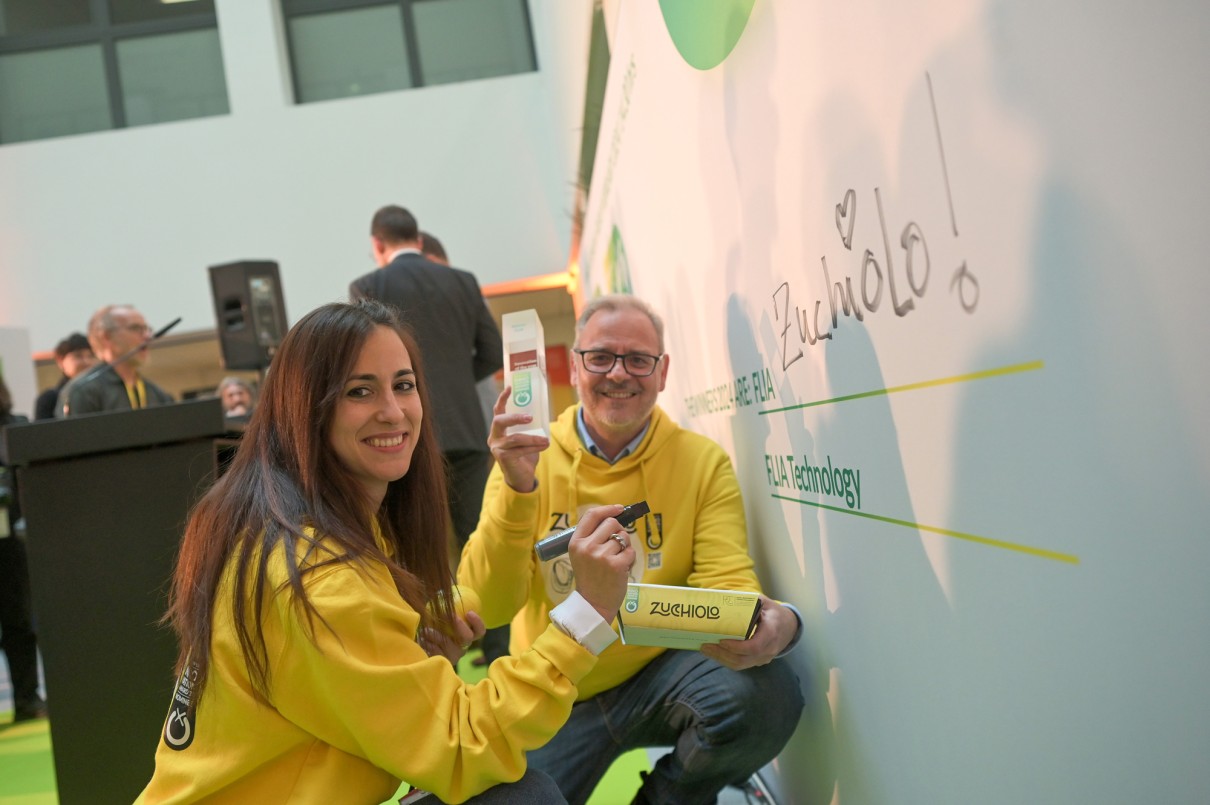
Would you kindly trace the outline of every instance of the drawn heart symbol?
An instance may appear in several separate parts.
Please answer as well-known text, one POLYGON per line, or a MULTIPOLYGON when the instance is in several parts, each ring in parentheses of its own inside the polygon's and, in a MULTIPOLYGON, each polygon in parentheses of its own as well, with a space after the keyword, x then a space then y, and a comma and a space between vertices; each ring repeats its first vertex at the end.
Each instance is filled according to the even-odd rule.
POLYGON ((847 250, 851 250, 852 237, 856 210, 855 191, 850 188, 846 193, 842 202, 836 205, 835 210, 836 225, 844 246, 847 250), (844 224, 847 218, 847 230, 844 224))

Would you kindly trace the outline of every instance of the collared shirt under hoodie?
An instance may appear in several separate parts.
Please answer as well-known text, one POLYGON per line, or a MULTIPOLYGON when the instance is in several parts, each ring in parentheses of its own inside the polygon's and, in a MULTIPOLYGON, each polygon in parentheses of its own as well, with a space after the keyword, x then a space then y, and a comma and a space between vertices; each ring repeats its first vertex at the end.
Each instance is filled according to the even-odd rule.
MULTIPOLYGON (((517 493, 507 486, 498 466, 492 470, 478 527, 464 551, 458 574, 459 582, 476 590, 483 600, 483 618, 489 627, 512 621, 512 653, 526 649, 546 627, 549 610, 567 597, 574 585, 567 556, 542 564, 532 550, 537 540, 575 524, 587 508, 608 504, 630 504, 645 499, 652 510, 629 529, 636 556, 631 579, 646 583, 757 591, 761 590, 748 553, 746 523, 740 489, 728 455, 711 439, 681 428, 656 406, 645 436, 633 451, 612 464, 588 451, 576 431, 577 405, 565 410, 551 427, 551 445, 542 455, 536 470, 537 488, 528 494, 517 493)), ((622 645, 619 641, 601 653, 596 668, 578 685, 581 700, 628 680, 663 650, 658 648, 622 645)))

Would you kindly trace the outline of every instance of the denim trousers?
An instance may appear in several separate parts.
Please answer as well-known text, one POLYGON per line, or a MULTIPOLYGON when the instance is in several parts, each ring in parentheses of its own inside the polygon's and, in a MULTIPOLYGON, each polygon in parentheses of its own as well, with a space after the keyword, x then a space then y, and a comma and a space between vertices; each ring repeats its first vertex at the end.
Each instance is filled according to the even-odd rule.
POLYGON ((742 671, 732 671, 696 651, 668 650, 623 684, 574 705, 568 722, 545 747, 527 753, 529 767, 550 775, 571 805, 584 804, 613 761, 624 752, 641 747, 672 747, 672 751, 660 758, 644 783, 642 792, 651 803, 712 803, 726 785, 742 783, 776 756, 790 739, 799 721, 804 702, 796 673, 785 659, 742 671))
MULTIPOLYGON (((464 805, 564 805, 565 801, 553 781, 542 773, 533 769, 527 769, 523 777, 516 782, 499 784, 465 801, 464 805)), ((431 795, 419 801, 416 805, 426 805, 443 801, 431 795)))

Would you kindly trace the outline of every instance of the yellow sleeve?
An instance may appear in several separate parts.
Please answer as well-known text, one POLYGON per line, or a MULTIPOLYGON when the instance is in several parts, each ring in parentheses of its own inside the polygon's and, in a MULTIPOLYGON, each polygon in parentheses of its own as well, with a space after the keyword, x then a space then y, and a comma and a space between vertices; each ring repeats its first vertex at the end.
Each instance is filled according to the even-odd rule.
POLYGON ((537 561, 533 548, 541 527, 538 521, 543 491, 541 486, 531 493, 517 493, 506 484, 498 465, 491 470, 484 494, 484 504, 478 525, 463 550, 457 574, 458 584, 476 591, 481 598, 483 610, 480 614, 489 629, 509 623, 527 601, 537 561))
POLYGON ((576 696, 576 684, 595 664, 596 658, 552 625, 525 655, 493 663, 488 678, 473 686, 465 685, 444 657, 428 657, 414 639, 419 616, 401 600, 385 567, 341 564, 310 573, 305 580, 309 597, 327 626, 317 620, 313 640, 305 633, 301 612, 286 591, 275 595, 266 629, 271 659, 270 694, 273 706, 286 718, 321 741, 370 762, 397 777, 457 804, 498 782, 519 780, 525 769, 525 751, 546 743, 565 722, 576 696))
POLYGON ((693 569, 686 582, 687 586, 760 592, 760 587, 748 549, 746 520, 741 492, 729 456, 719 448, 705 450, 699 458, 703 469, 697 494, 698 498, 693 534, 693 569))

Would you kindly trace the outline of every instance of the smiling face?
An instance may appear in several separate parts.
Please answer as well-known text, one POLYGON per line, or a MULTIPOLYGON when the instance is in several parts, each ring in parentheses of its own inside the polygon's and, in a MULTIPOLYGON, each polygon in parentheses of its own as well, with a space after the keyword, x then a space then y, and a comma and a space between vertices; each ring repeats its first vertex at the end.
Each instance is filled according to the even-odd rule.
POLYGON ((407 473, 419 437, 423 412, 411 358, 399 335, 387 326, 377 326, 362 347, 333 412, 327 440, 339 460, 362 486, 371 505, 376 508, 381 504, 389 483, 402 477, 407 473))
MULTIPOLYGON (((638 434, 650 416, 659 393, 664 389, 668 370, 668 357, 664 355, 652 375, 645 377, 634 377, 626 372, 621 361, 617 361, 607 374, 595 374, 586 370, 579 356, 575 356, 571 368, 572 379, 583 407, 585 421, 594 440, 604 450, 613 456, 638 434)), ((604 309, 596 313, 586 322, 577 339, 577 348, 581 350, 605 350, 618 354, 642 353, 649 355, 661 355, 661 349, 658 334, 650 319, 642 311, 631 308, 621 308, 614 310, 604 309)))

